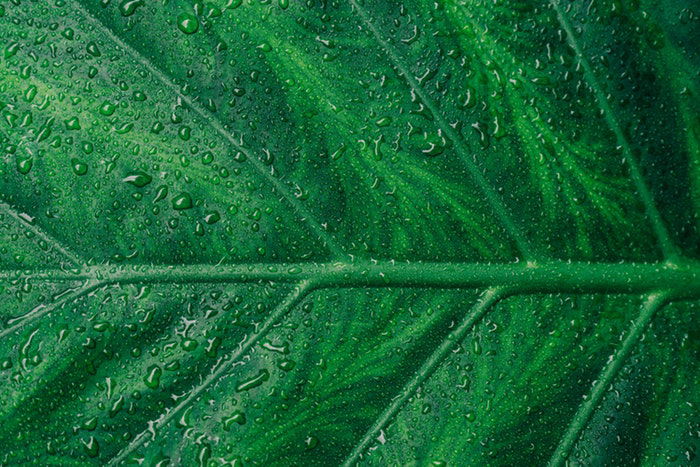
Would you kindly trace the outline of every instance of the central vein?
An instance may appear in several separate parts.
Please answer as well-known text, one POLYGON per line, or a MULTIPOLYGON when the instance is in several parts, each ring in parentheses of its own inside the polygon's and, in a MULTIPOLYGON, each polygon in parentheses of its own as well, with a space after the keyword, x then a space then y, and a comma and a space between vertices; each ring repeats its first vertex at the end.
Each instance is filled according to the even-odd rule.
POLYGON ((373 262, 333 263, 246 264, 141 265, 131 266, 102 265, 73 270, 19 271, 0 272, 0 278, 41 281, 74 281, 87 280, 107 284, 155 283, 277 282, 296 283, 308 280, 316 288, 339 287, 416 287, 439 288, 484 288, 502 286, 511 288, 520 293, 547 292, 585 292, 642 293, 654 290, 667 290, 682 298, 700 298, 700 265, 693 263, 678 265, 670 263, 573 263, 561 262, 493 264, 467 263, 403 263, 388 261, 373 262))

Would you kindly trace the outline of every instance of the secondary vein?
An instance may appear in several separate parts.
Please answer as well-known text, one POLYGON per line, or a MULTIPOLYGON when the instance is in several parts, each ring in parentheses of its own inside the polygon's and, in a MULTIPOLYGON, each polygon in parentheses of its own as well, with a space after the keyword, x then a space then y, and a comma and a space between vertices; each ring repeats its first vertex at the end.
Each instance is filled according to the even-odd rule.
POLYGON ((93 280, 87 280, 84 284, 64 296, 59 300, 45 306, 40 306, 21 316, 11 320, 7 328, 0 330, 0 340, 11 333, 15 332, 29 323, 34 321, 42 317, 68 303, 72 302, 94 290, 100 286, 100 282, 93 280))
POLYGON ((111 40, 145 67, 167 88, 186 104, 234 148, 244 154, 258 173, 265 178, 284 199, 301 215, 302 219, 337 259, 347 257, 342 247, 324 227, 315 219, 313 214, 298 200, 284 183, 267 170, 262 162, 246 148, 240 144, 232 134, 226 130, 218 118, 197 101, 182 93, 178 87, 169 76, 133 47, 124 41, 80 3, 76 1, 76 6, 88 20, 101 29, 111 40))
POLYGON ((467 333, 497 302, 503 298, 507 291, 503 288, 491 288, 486 290, 479 300, 471 309, 465 318, 452 332, 447 335, 433 353, 429 356, 387 408, 383 411, 345 459, 342 466, 350 466, 355 464, 365 452, 381 431, 393 418, 418 389, 434 372, 454 347, 462 341, 467 333))
POLYGON ((549 462, 549 467, 558 467, 564 464, 575 444, 588 423, 592 415, 606 393, 612 382, 621 369, 655 314, 666 302, 669 297, 664 291, 650 294, 644 304, 638 317, 632 324, 618 350, 612 355, 600 374, 595 383, 572 419, 549 462))
POLYGON ((27 220, 22 218, 10 205, 0 201, 0 210, 4 211, 11 217, 21 224, 24 228, 30 231, 69 261, 75 266, 85 265, 85 261, 78 255, 73 252, 56 239, 36 226, 27 222, 27 220))
POLYGON ((288 312, 302 301, 314 288, 315 284, 311 281, 304 281, 297 285, 267 318, 258 331, 250 336, 227 358, 219 359, 205 379, 200 383, 191 388, 186 397, 174 407, 165 412, 150 424, 148 429, 144 430, 131 441, 128 445, 109 461, 109 465, 115 465, 125 461, 130 454, 146 442, 149 433, 162 427, 191 403, 208 387, 220 378, 224 372, 239 361, 241 357, 250 351, 256 343, 270 331, 274 325, 282 319, 288 312))
POLYGON ((457 152, 472 177, 485 197, 501 223, 516 244, 520 252, 527 260, 534 256, 530 246, 520 229, 513 220, 502 200, 482 173, 480 168, 470 159, 468 149, 462 140, 445 119, 435 103, 423 90, 396 52, 391 44, 384 40, 379 30, 373 23, 364 9, 354 0, 349 1, 381 47, 397 68, 404 79, 433 115, 440 128, 454 144, 457 152))
POLYGON ((573 29, 558 0, 549 0, 556 13, 558 21, 566 33, 568 43, 575 52, 584 71, 584 75, 594 93, 597 102, 609 127, 613 132, 629 166, 631 176, 652 226, 661 250, 666 260, 675 260, 680 256, 673 242, 657 208, 650 190, 645 181, 638 163, 616 117, 598 80, 577 39, 573 29))

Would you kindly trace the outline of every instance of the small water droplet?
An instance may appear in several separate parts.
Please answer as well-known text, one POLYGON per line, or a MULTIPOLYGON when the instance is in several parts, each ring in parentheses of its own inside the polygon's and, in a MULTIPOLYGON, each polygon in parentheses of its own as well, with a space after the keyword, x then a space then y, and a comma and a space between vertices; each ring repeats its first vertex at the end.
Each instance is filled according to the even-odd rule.
POLYGON ((126 17, 130 16, 134 14, 138 8, 144 5, 144 0, 124 0, 119 4, 119 9, 122 16, 126 17))
POLYGON ((231 426, 235 423, 239 425, 243 425, 247 422, 245 414, 241 411, 235 411, 231 416, 225 419, 223 424, 226 431, 230 431, 231 426))
POLYGON ((152 389, 156 389, 160 383, 160 378, 162 374, 162 371, 160 367, 156 365, 153 365, 149 368, 147 376, 144 379, 146 386, 152 389))
POLYGON ((236 391, 239 392, 246 391, 252 389, 261 385, 268 380, 270 375, 268 370, 262 368, 256 376, 247 379, 240 382, 236 387, 236 391))
POLYGON ((71 163, 72 169, 75 174, 80 176, 85 175, 88 171, 88 167, 86 163, 76 158, 72 158, 71 163))
POLYGON ((186 34, 194 34, 199 28, 199 23, 197 19, 194 15, 187 13, 183 13, 178 16, 177 21, 178 27, 180 31, 186 34))
POLYGON ((172 199, 172 205, 175 210, 184 210, 192 208, 193 204, 192 199, 189 193, 184 192, 172 199))
POLYGON ((138 172, 133 172, 128 174, 122 181, 129 183, 139 188, 141 188, 151 183, 152 177, 144 172, 140 171, 136 171, 138 172))

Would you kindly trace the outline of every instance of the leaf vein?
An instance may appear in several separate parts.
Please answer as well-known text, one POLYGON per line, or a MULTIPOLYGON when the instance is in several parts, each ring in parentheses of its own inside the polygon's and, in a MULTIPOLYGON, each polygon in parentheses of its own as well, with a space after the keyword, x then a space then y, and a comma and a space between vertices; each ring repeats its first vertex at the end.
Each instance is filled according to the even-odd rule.
POLYGON ((618 144, 622 149, 630 170, 633 182, 637 190, 658 241, 660 249, 667 260, 674 260, 678 258, 679 254, 673 242, 657 208, 652 194, 643 176, 638 162, 631 149, 630 144, 623 131, 592 68, 576 38, 573 28, 561 6, 559 0, 549 0, 556 13, 557 19, 566 34, 569 45, 575 52, 584 71, 584 75, 594 93, 598 105, 602 111, 606 122, 616 137, 618 144))
POLYGON ((364 9, 360 6, 356 0, 350 0, 350 3, 357 12, 383 50, 395 65, 409 86, 420 98, 433 115, 439 126, 453 143, 459 156, 491 207, 506 231, 510 234, 520 253, 529 259, 533 257, 533 253, 529 244, 518 226, 516 225, 503 202, 477 166, 468 155, 469 151, 462 139, 452 128, 442 115, 437 105, 423 90, 391 45, 383 39, 381 33, 373 23, 364 9))
POLYGON ((270 183, 273 187, 291 206, 302 218, 318 238, 323 241, 325 245, 336 258, 346 257, 344 249, 322 225, 316 220, 312 214, 293 194, 283 182, 266 169, 263 163, 252 153, 238 142, 231 133, 227 131, 220 120, 197 101, 182 93, 170 76, 169 76, 133 47, 123 40, 113 31, 79 2, 77 2, 76 8, 92 23, 102 29, 107 36, 134 59, 145 67, 167 88, 175 94, 178 98, 187 103, 190 108, 232 146, 237 150, 246 155, 247 159, 255 170, 270 183))
POLYGON ((589 392, 573 417, 549 462, 549 467, 559 467, 565 463, 570 453, 608 389, 639 341, 642 334, 649 324, 657 311, 665 305, 669 295, 666 291, 649 294, 637 319, 633 322, 619 348, 610 358, 589 392))
POLYGON ((552 261, 540 263, 508 263, 502 264, 375 261, 377 262, 293 263, 159 265, 137 265, 131 266, 97 265, 78 270, 0 271, 0 279, 12 280, 23 279, 59 282, 65 281, 92 280, 105 284, 172 283, 227 283, 274 282, 295 283, 306 280, 314 280, 318 287, 413 287, 436 288, 485 288, 499 286, 514 286, 525 292, 555 291, 648 293, 658 289, 672 290, 681 297, 697 296, 700 292, 700 263, 690 262, 680 265, 665 263, 597 263, 552 261))
POLYGON ((109 461, 109 465, 116 465, 126 460, 129 455, 145 443, 149 434, 164 426, 191 403, 208 387, 215 382, 232 366, 243 356, 251 350, 255 344, 271 330, 286 314, 303 300, 314 288, 315 284, 311 281, 305 281, 298 284, 276 308, 268 317, 257 332, 253 334, 244 342, 226 359, 220 359, 211 370, 210 374, 200 383, 191 388, 187 396, 177 405, 163 413, 159 417, 149 424, 149 428, 139 434, 123 449, 113 458, 109 461))
POLYGON ((507 293, 506 288, 491 288, 486 290, 456 329, 449 333, 442 341, 437 348, 425 361, 399 393, 379 416, 355 446, 341 465, 348 466, 356 464, 377 436, 395 416, 425 381, 431 376, 452 350, 466 335, 473 327, 498 301, 502 300, 507 293))
POLYGON ((11 217, 20 223, 20 224, 49 245, 75 266, 85 265, 86 263, 81 257, 74 253, 60 242, 41 229, 29 223, 24 219, 20 215, 17 211, 8 204, 0 201, 0 210, 4 211, 11 217))
POLYGON ((13 320, 10 326, 0 331, 0 340, 8 335, 17 331, 29 323, 34 321, 44 316, 65 304, 72 302, 98 288, 102 283, 94 280, 88 280, 83 285, 69 293, 59 300, 49 305, 38 307, 26 314, 13 320))

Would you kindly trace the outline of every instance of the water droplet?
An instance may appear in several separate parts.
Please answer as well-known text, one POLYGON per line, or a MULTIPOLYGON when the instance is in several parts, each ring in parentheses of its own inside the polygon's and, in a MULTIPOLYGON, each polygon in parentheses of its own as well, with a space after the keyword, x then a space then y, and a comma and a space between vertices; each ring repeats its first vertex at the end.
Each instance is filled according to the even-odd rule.
POLYGON ((193 203, 190 194, 184 192, 172 199, 172 205, 175 210, 184 210, 189 209, 193 207, 193 203))
POLYGON ((182 348, 186 351, 191 351, 195 350, 198 346, 198 342, 196 340, 190 339, 183 339, 181 343, 182 348))
POLYGON ((210 445, 204 444, 200 449, 197 455, 197 459, 199 467, 206 467, 211 456, 212 450, 210 445))
POLYGON ((99 455, 99 445, 97 441, 94 437, 90 437, 88 441, 82 441, 84 449, 88 456, 94 458, 99 455))
POLYGON ((122 181, 129 183, 139 188, 141 188, 151 183, 152 177, 144 172, 140 171, 136 171, 138 172, 133 172, 128 174, 122 181))
POLYGON ((122 16, 127 17, 133 15, 139 7, 144 5, 144 0, 124 0, 119 4, 119 9, 122 16))
POLYGON ((289 353, 289 346, 285 343, 286 344, 277 345, 271 342, 267 341, 261 346, 267 350, 278 353, 287 354, 289 353))
POLYGON ((65 121, 65 125, 68 130, 77 130, 81 129, 81 126, 78 117, 74 117, 65 121))
POLYGON ((216 211, 210 211, 205 215, 204 220, 207 224, 214 224, 220 220, 220 214, 216 211))
POLYGON ((178 27, 183 33, 188 34, 192 34, 196 32, 199 28, 199 23, 196 17, 188 13, 183 13, 178 16, 177 23, 178 27))
POLYGON ((98 421, 97 417, 91 417, 83 422, 82 429, 89 431, 93 431, 97 426, 97 421, 98 421))
POLYGON ((261 385, 268 380, 270 375, 268 370, 262 368, 257 375, 251 378, 241 381, 236 387, 236 391, 239 392, 246 391, 252 389, 261 385))
POLYGON ((156 195, 154 202, 157 202, 162 200, 166 198, 168 194, 168 188, 166 185, 162 185, 158 187, 156 195))
POLYGON ((113 115, 116 109, 115 105, 107 101, 104 101, 99 110, 100 114, 107 116, 109 116, 113 115))
POLYGON ((33 165, 33 162, 31 158, 25 158, 27 159, 22 159, 17 161, 17 170, 20 174, 25 175, 29 173, 30 172, 33 165))
POLYGON ((5 49, 4 54, 5 58, 10 58, 16 54, 18 52, 19 48, 19 43, 17 42, 10 42, 5 49))
POLYGON ((245 414, 241 411, 235 411, 231 416, 225 419, 223 424, 226 431, 230 431, 231 426, 235 423, 239 425, 243 425, 247 422, 245 414))
POLYGON ((89 54, 95 57, 100 57, 101 53, 96 43, 94 42, 89 42, 86 47, 87 50, 89 54))
POLYGON ((88 170, 88 168, 87 164, 80 160, 72 157, 71 161, 71 165, 74 173, 77 175, 81 176, 86 174, 88 170))
POLYGON ((304 443, 307 450, 311 450, 315 448, 319 443, 319 442, 318 438, 312 435, 310 435, 305 439, 304 443))
POLYGON ((160 367, 156 365, 152 365, 148 371, 148 375, 144 379, 145 385, 152 389, 156 389, 160 383, 160 378, 162 374, 162 371, 160 367))
POLYGON ((376 122, 375 122, 378 127, 384 127, 389 126, 392 122, 392 121, 391 117, 387 116, 379 118, 376 122))
POLYGON ((284 360, 280 362, 279 361, 278 368, 279 368, 284 371, 290 371, 294 368, 296 364, 294 361, 290 360, 284 360))

